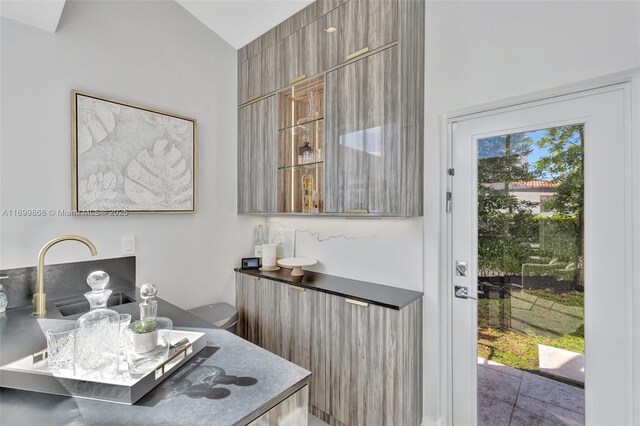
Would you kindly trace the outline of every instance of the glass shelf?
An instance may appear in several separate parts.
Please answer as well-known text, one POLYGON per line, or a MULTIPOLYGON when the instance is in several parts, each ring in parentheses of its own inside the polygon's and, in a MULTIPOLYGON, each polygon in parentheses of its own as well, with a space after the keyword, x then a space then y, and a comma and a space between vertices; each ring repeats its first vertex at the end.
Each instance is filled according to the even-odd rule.
POLYGON ((315 214, 322 213, 324 209, 323 195, 324 189, 324 75, 304 81, 278 93, 278 108, 277 183, 277 212, 291 214, 315 214))
POLYGON ((324 117, 320 117, 318 118, 314 118, 304 122, 297 124, 291 125, 291 126, 279 129, 277 130, 280 132, 298 128, 304 128, 309 125, 312 124, 316 123, 324 119, 324 117))
POLYGON ((290 165, 278 167, 278 170, 288 169, 303 168, 309 168, 324 164, 324 161, 316 161, 314 162, 290 165))

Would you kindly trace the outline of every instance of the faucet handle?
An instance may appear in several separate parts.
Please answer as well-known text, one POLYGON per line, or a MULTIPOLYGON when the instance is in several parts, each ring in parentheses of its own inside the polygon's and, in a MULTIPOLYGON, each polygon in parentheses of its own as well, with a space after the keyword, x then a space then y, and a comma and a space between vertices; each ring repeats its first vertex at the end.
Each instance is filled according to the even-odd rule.
POLYGON ((93 292, 101 291, 105 288, 109 281, 109 276, 106 272, 102 271, 95 271, 88 275, 87 280, 88 285, 91 287, 93 292))

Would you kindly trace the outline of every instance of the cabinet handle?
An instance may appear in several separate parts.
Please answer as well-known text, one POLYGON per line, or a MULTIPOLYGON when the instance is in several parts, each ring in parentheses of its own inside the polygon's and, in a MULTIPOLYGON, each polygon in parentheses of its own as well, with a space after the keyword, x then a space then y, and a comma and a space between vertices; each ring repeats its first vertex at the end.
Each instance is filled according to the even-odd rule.
POLYGON ((246 276, 247 277, 253 280, 258 281, 260 280, 260 277, 255 276, 247 274, 245 274, 246 276))
POLYGON ((306 75, 307 74, 304 74, 293 78, 290 80, 290 84, 294 84, 303 80, 307 78, 306 75))
POLYGON ((345 213, 354 214, 367 214, 370 212, 366 209, 352 209, 350 210, 346 210, 345 213))
POLYGON ((253 101, 260 98, 262 96, 260 95, 253 95, 255 96, 251 96, 248 98, 248 102, 253 101))
POLYGON ((355 58, 368 52, 369 52, 369 48, 367 47, 352 53, 346 56, 346 60, 349 60, 355 58))
POLYGON ((366 302, 361 301, 352 299, 345 298, 345 301, 348 303, 352 304, 366 307, 370 305, 366 302))
POLYGON ((304 292, 306 289, 302 287, 292 285, 288 285, 289 288, 295 290, 304 292))

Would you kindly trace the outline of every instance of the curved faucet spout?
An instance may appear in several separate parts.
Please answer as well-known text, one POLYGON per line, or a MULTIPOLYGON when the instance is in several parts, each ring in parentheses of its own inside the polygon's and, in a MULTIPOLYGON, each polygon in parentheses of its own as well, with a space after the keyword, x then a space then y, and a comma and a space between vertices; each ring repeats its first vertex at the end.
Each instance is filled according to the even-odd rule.
POLYGON ((44 316, 46 313, 46 295, 44 289, 44 261, 47 251, 53 246, 63 241, 77 241, 86 245, 91 252, 92 256, 97 255, 97 251, 93 243, 84 237, 76 235, 68 235, 56 238, 46 243, 41 249, 38 256, 36 291, 33 297, 33 314, 37 316, 44 316))

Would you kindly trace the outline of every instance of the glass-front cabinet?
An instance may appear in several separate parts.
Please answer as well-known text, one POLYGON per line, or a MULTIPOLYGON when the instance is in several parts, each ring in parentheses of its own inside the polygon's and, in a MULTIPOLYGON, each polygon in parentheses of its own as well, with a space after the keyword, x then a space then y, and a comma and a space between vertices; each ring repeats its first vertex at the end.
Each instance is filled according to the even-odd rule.
POLYGON ((324 126, 324 76, 305 80, 286 89, 278 94, 278 110, 277 205, 278 213, 322 213, 324 209, 324 126))

